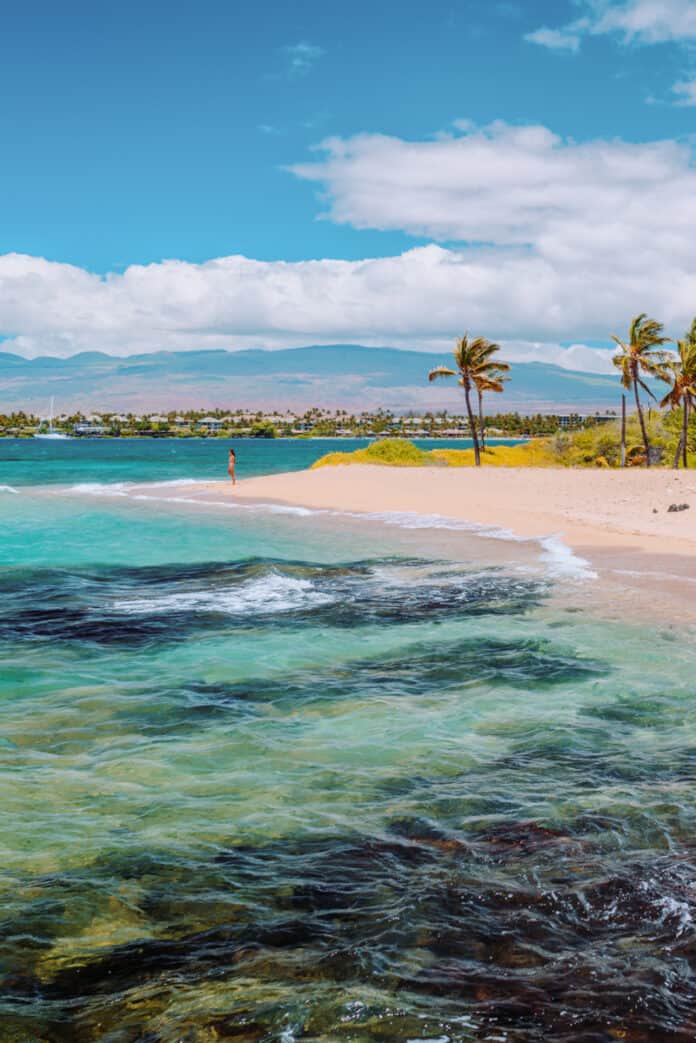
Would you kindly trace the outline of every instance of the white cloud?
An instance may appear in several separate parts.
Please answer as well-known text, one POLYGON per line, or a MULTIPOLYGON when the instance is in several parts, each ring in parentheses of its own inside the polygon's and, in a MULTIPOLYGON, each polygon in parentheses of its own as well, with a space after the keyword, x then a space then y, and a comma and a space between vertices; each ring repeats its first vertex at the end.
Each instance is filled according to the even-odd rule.
POLYGON ((649 44, 673 41, 696 41, 696 3, 692 0, 629 0, 623 3, 589 1, 596 15, 589 28, 590 33, 597 34, 617 32, 627 41, 649 44))
POLYGON ((581 38, 579 32, 568 29, 556 29, 543 27, 525 35, 525 40, 544 46, 552 50, 577 52, 580 46, 581 38))
POLYGON ((599 349, 580 344, 574 344, 567 348, 550 342, 530 342, 506 340, 500 343, 507 361, 514 362, 541 362, 555 365, 565 369, 600 374, 614 375, 616 370, 612 362, 614 349, 599 349))
POLYGON ((580 0, 587 13, 584 17, 557 28, 544 27, 525 35, 526 40, 554 49, 577 50, 583 36, 617 34, 623 42, 643 45, 669 42, 688 43, 696 40, 696 3, 692 0, 625 0, 619 3, 608 0, 580 0))
POLYGON ((283 51, 287 60, 289 73, 293 76, 302 76, 307 74, 318 60, 325 53, 323 48, 307 41, 302 41, 295 44, 284 46, 283 51))
POLYGON ((464 329, 500 340, 512 354, 596 372, 610 371, 607 352, 585 345, 622 331, 632 316, 643 309, 666 322, 673 336, 687 327, 696 309, 696 174, 690 149, 669 141, 635 144, 615 140, 578 143, 560 139, 543 126, 514 127, 501 123, 484 128, 471 127, 455 136, 417 142, 376 135, 328 140, 316 162, 294 168, 300 177, 312 179, 330 199, 330 218, 365 228, 394 229, 441 240, 397 255, 354 261, 263 262, 235 255, 197 264, 171 260, 100 276, 71 265, 15 254, 0 255, 0 333, 10 338, 2 347, 28 356, 98 350, 122 355, 162 349, 277 347, 303 344, 355 342, 443 350, 464 329), (579 343, 568 349, 557 346, 572 339, 579 343))
POLYGON ((652 296, 665 308, 676 311, 676 296, 683 291, 693 295, 696 248, 691 230, 696 217, 696 173, 690 148, 670 140, 636 144, 618 140, 581 143, 562 139, 543 126, 514 126, 499 122, 483 128, 470 128, 458 135, 417 142, 367 133, 348 139, 328 138, 321 147, 325 155, 316 162, 293 167, 298 176, 318 183, 329 200, 328 218, 360 228, 399 230, 445 242, 455 241, 481 244, 469 257, 478 270, 493 275, 505 266, 526 271, 537 287, 554 285, 558 276, 575 290, 597 284, 601 299, 618 292, 652 296))
POLYGON ((688 81, 680 81, 674 84, 672 88, 673 93, 677 95, 676 105, 687 107, 696 106, 696 79, 688 81))

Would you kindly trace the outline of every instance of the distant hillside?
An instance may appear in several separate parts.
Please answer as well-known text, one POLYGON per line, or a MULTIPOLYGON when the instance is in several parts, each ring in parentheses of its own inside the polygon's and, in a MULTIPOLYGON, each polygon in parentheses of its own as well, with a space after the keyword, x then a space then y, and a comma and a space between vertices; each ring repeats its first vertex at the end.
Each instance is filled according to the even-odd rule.
MULTIPOLYGON (((162 410, 187 407, 234 409, 243 406, 266 408, 344 407, 352 410, 382 407, 395 410, 462 408, 462 395, 455 382, 428 385, 428 370, 448 357, 430 353, 347 345, 330 345, 271 351, 206 351, 162 352, 119 358, 97 352, 83 353, 64 359, 49 357, 27 360, 12 354, 0 352, 0 413, 22 406, 44 413, 51 396, 55 396, 56 412, 77 410, 162 410)), ((585 411, 617 407, 621 395, 617 379, 608 376, 572 371, 541 363, 517 363, 505 392, 490 408, 526 411, 576 410, 585 411)))

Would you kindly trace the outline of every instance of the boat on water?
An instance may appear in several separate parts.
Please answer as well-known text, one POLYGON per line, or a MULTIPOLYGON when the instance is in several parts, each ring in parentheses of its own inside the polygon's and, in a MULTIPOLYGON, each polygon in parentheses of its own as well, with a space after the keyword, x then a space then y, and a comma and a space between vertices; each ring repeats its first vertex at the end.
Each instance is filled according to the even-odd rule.
POLYGON ((39 439, 62 440, 67 440, 70 436, 64 432, 56 431, 53 424, 54 416, 54 398, 51 398, 49 417, 44 419, 48 419, 48 430, 42 432, 40 431, 36 433, 34 437, 39 439))

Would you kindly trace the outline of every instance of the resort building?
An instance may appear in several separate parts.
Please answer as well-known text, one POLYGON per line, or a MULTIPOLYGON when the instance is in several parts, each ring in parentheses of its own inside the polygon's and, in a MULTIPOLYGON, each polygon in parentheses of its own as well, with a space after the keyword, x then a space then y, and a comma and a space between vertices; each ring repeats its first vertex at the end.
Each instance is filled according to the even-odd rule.
POLYGON ((600 424, 615 421, 618 416, 614 413, 607 413, 605 414, 595 413, 593 414, 558 414, 557 417, 559 427, 564 430, 577 426, 584 425, 589 421, 593 421, 600 424))

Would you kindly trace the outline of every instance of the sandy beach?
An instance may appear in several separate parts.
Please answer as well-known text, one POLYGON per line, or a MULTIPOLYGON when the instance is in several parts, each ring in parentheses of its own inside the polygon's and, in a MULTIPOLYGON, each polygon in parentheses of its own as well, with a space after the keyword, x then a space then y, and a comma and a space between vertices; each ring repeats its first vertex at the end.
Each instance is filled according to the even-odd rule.
POLYGON ((622 471, 550 469, 488 469, 402 468, 356 465, 333 467, 241 480, 235 487, 228 483, 212 483, 206 489, 242 500, 263 500, 314 508, 356 512, 410 512, 422 515, 437 514, 478 524, 506 528, 520 536, 539 537, 560 533, 573 549, 593 548, 597 551, 629 547, 653 554, 696 557, 696 473, 657 470, 648 471, 633 469, 622 471), (669 512, 669 505, 689 503, 689 510, 669 512))

